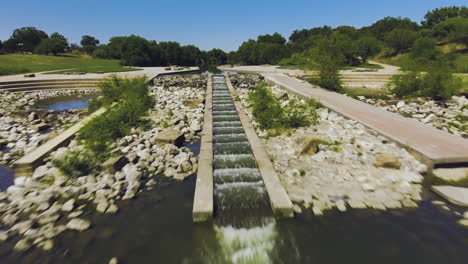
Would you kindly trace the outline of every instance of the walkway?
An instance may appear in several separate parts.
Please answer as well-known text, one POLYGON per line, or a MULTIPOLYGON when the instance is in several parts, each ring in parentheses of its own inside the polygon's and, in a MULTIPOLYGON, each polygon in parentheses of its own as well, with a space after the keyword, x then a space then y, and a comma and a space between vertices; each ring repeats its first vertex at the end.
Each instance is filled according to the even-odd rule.
POLYGON ((389 138, 405 146, 407 146, 419 154, 424 162, 430 166, 445 164, 468 162, 468 140, 462 138, 432 127, 412 119, 401 116, 337 93, 331 92, 314 86, 304 81, 278 73, 262 73, 266 80, 274 83, 284 89, 303 97, 312 98, 317 100, 323 105, 351 119, 355 120, 389 138))

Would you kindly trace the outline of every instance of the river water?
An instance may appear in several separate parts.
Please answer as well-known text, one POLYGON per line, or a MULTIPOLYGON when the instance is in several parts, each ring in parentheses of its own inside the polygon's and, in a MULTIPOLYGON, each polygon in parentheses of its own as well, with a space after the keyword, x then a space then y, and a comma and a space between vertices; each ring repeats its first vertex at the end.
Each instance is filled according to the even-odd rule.
POLYGON ((373 210, 352 210, 345 213, 333 212, 321 217, 312 216, 311 209, 291 220, 266 220, 265 228, 242 230, 225 226, 223 230, 211 223, 193 224, 191 217, 196 176, 192 176, 183 182, 177 182, 164 178, 159 179, 155 189, 143 193, 135 199, 119 203, 120 211, 112 216, 92 213, 82 216, 92 220, 93 226, 90 230, 80 233, 68 231, 59 236, 52 251, 46 252, 36 249, 23 253, 13 253, 10 249, 15 244, 14 240, 0 245, 0 263, 106 263, 115 255, 121 263, 315 263, 373 263, 424 263, 465 264, 468 256, 468 231, 456 226, 456 217, 442 212, 430 203, 431 196, 415 210, 396 210, 385 212, 380 212, 373 210), (250 261, 237 262, 231 253, 246 245, 253 251, 259 253, 250 261))
POLYGON ((74 110, 87 108, 90 100, 98 97, 100 95, 97 93, 92 93, 90 94, 77 94, 58 96, 53 97, 40 100, 35 104, 34 108, 38 109, 51 110, 59 111, 70 110, 74 110))
MULTIPOLYGON (((12 239, 0 245, 0 263, 58 263, 62 264, 107 263, 113 257, 117 257, 120 263, 215 263, 277 263, 281 264, 300 263, 336 264, 349 263, 393 264, 397 263, 426 264, 464 264, 468 258, 468 230, 459 227, 455 222, 459 219, 449 212, 442 211, 430 202, 436 197, 425 190, 424 199, 416 209, 404 209, 387 211, 365 210, 350 210, 344 213, 333 211, 319 217, 313 215, 311 209, 303 209, 305 213, 288 220, 275 219, 262 208, 246 211, 242 208, 217 211, 214 223, 192 224, 192 209, 196 175, 192 175, 182 183, 160 176, 154 189, 141 192, 136 199, 118 202, 120 209, 115 215, 103 215, 90 210, 81 217, 91 220, 93 227, 85 232, 66 231, 56 238, 54 249, 48 253, 36 248, 20 254, 11 250, 17 240, 12 239)), ((198 142, 187 146, 198 155, 199 147, 198 142)), ((68 219, 62 218, 58 222, 66 225, 68 219)), ((222 168, 217 174, 222 177, 222 168)))

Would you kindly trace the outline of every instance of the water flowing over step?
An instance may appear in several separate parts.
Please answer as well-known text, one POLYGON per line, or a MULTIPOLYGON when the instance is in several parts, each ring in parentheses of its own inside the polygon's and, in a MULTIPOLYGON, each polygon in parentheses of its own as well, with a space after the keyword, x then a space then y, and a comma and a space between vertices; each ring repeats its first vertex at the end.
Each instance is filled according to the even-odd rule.
POLYGON ((215 224, 215 230, 218 241, 223 251, 225 263, 270 263, 269 254, 274 247, 277 232, 275 223, 269 203, 269 198, 249 142, 232 99, 224 76, 213 76, 213 83, 212 111, 213 121, 213 165, 214 193, 216 213, 215 224))

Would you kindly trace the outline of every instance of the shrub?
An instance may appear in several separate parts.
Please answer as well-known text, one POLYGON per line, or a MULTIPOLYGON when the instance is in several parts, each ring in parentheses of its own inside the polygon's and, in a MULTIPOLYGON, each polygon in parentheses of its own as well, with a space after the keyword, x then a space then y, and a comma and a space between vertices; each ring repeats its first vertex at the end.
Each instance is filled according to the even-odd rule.
POLYGON ((450 99, 453 95, 457 94, 460 89, 462 84, 460 79, 456 77, 450 72, 446 69, 433 67, 427 74, 423 76, 421 84, 422 84, 421 96, 423 96, 432 98, 434 100, 445 100, 450 99))
POLYGON ((131 128, 143 125, 146 122, 141 118, 145 115, 152 104, 152 100, 148 93, 148 83, 146 78, 137 78, 127 79, 118 77, 114 75, 101 82, 99 87, 103 95, 92 103, 92 107, 96 108, 104 106, 109 107, 108 111, 104 114, 94 119, 80 130, 80 138, 85 140, 86 145, 100 157, 105 157, 109 151, 108 147, 117 139, 130 133, 131 128), (119 103, 114 106, 110 106, 115 102, 119 103))
POLYGON ((433 67, 426 73, 419 73, 415 71, 411 71, 394 76, 391 82, 393 86, 391 90, 397 97, 412 97, 419 96, 428 97, 434 100, 446 100, 458 93, 462 84, 461 80, 453 75, 450 71, 443 67, 433 67))
POLYGON ((281 122, 283 118, 283 112, 281 106, 279 102, 272 93, 265 83, 259 83, 255 88, 255 90, 249 93, 249 100, 252 104, 253 107, 252 112, 256 120, 259 124, 261 129, 267 129, 276 128, 281 126, 281 122))
POLYGON ((66 155, 63 159, 54 161, 56 167, 57 166, 67 177, 71 178, 75 178, 87 175, 93 171, 97 166, 96 166, 94 154, 90 151, 85 150, 83 151, 79 151, 75 150, 68 153, 66 155))
POLYGON ((311 99, 304 103, 296 99, 291 99, 286 105, 282 106, 265 83, 260 83, 255 89, 255 90, 249 93, 249 100, 252 104, 252 113, 256 121, 258 122, 261 129, 276 130, 269 133, 272 135, 277 135, 283 128, 296 128, 315 124, 318 118, 318 114, 316 112, 316 108, 318 107, 318 103, 311 99))
POLYGON ((398 97, 415 96, 421 89, 421 74, 415 71, 410 71, 400 74, 394 75, 390 83, 392 87, 391 92, 395 94, 398 97))
POLYGON ((309 126, 316 123, 317 119, 318 119, 318 115, 316 111, 317 105, 315 101, 311 99, 305 103, 301 103, 298 99, 291 99, 288 104, 284 106, 283 110, 284 114, 284 120, 286 127, 296 128, 300 127, 309 126))

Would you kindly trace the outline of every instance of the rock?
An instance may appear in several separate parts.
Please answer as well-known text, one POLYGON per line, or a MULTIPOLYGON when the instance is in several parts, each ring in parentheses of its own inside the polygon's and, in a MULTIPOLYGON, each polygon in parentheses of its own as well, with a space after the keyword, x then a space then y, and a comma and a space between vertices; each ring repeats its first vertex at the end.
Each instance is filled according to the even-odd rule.
POLYGON ((87 220, 78 218, 73 218, 75 219, 70 220, 66 226, 69 229, 73 230, 82 231, 86 230, 90 227, 91 223, 87 220))
POLYGON ((141 178, 142 174, 138 170, 136 165, 132 164, 128 164, 124 166, 122 170, 125 176, 125 178, 129 183, 132 182, 138 182, 141 178))
POLYGON ((68 216, 68 218, 75 218, 79 216, 84 212, 81 211, 77 211, 70 213, 68 216))
POLYGON ((440 179, 446 182, 451 183, 457 183, 461 181, 466 180, 468 179, 468 168, 464 167, 465 168, 443 168, 435 169, 432 171, 435 176, 440 179))
POLYGON ((8 232, 4 231, 0 231, 0 242, 4 242, 4 241, 8 240, 9 236, 8 232))
POLYGON ((204 102, 204 99, 187 99, 183 102, 183 106, 184 105, 188 107, 193 109, 198 108, 198 106, 204 102))
POLYGON ((25 176, 21 177, 18 177, 14 179, 14 183, 17 187, 18 186, 24 187, 26 185, 27 181, 27 177, 23 177, 25 176))
POLYGON ((111 204, 107 209, 105 213, 108 214, 112 214, 116 213, 119 209, 117 205, 115 204, 111 204))
POLYGON ((312 137, 306 137, 301 141, 303 142, 302 145, 300 153, 300 155, 311 155, 316 154, 319 150, 319 144, 317 139, 312 137))
POLYGON ((25 74, 24 77, 29 78, 35 77, 35 74, 33 73, 29 74, 25 74))
POLYGON ((74 208, 75 200, 73 199, 68 200, 66 203, 65 203, 62 205, 61 210, 64 211, 69 212, 73 210, 74 208))
POLYGON ((322 216, 323 215, 323 211, 319 208, 314 206, 312 209, 314 214, 314 215, 318 216, 322 216))
POLYGON ((178 130, 170 128, 169 128, 159 134, 155 137, 155 141, 156 143, 165 144, 171 144, 181 147, 185 140, 184 134, 178 130))
POLYGON ((457 223, 463 227, 468 228, 468 219, 462 219, 457 222, 457 223))
POLYGON ((32 122, 33 121, 38 119, 40 117, 36 114, 38 113, 32 112, 31 112, 28 117, 28 121, 32 122))
POLYGON ((109 262, 109 264, 118 264, 118 260, 117 257, 113 257, 109 262))
POLYGON ((300 206, 296 204, 294 204, 293 207, 294 212, 297 214, 301 214, 302 212, 302 210, 300 206))
POLYGON ((438 194, 453 204, 467 207, 468 205, 468 188, 461 187, 447 186, 432 186, 431 189, 438 194))
POLYGON ((336 205, 339 211, 340 210, 341 212, 345 212, 347 209, 344 201, 342 200, 338 200, 337 202, 336 200, 336 205))
POLYGON ((374 166, 376 167, 380 167, 394 169, 400 169, 401 165, 399 161, 398 157, 392 154, 386 153, 377 153, 375 156, 376 162, 375 160, 374 166))
POLYGON ((48 251, 52 249, 54 245, 54 244, 53 240, 49 240, 51 239, 47 240, 46 240, 40 243, 39 242, 39 247, 41 247, 44 251, 48 251))
POLYGON ((109 159, 102 164, 102 168, 108 173, 113 174, 118 171, 119 171, 129 162, 127 158, 123 156, 117 156, 109 159))
POLYGON ((371 191, 375 190, 375 187, 373 185, 366 183, 365 182, 362 186, 362 188, 366 191, 371 191))
POLYGON ((33 174, 32 178, 37 180, 43 178, 47 173, 49 169, 48 168, 46 165, 41 166, 37 167, 33 174))
POLYGON ((279 100, 286 100, 290 97, 289 96, 287 92, 280 92, 276 94, 275 93, 275 97, 279 100))
POLYGON ((468 211, 465 211, 465 213, 463 215, 464 218, 467 219, 468 219, 468 211))
POLYGON ((97 211, 101 213, 105 213, 109 206, 109 203, 105 200, 101 200, 98 204, 96 208, 97 211))
POLYGON ((65 157, 67 152, 67 148, 59 148, 59 150, 58 148, 54 154, 53 159, 57 161, 61 161, 65 157))
POLYGON ((398 102, 396 106, 398 109, 404 107, 406 105, 404 101, 399 101, 401 102, 398 102))
POLYGON ((15 244, 14 249, 18 251, 24 251, 28 250, 32 246, 30 242, 26 239, 22 239, 20 240, 15 244))
POLYGON ((31 126, 32 129, 37 132, 42 132, 47 130, 52 126, 50 125, 45 123, 41 123, 36 125, 31 126))

